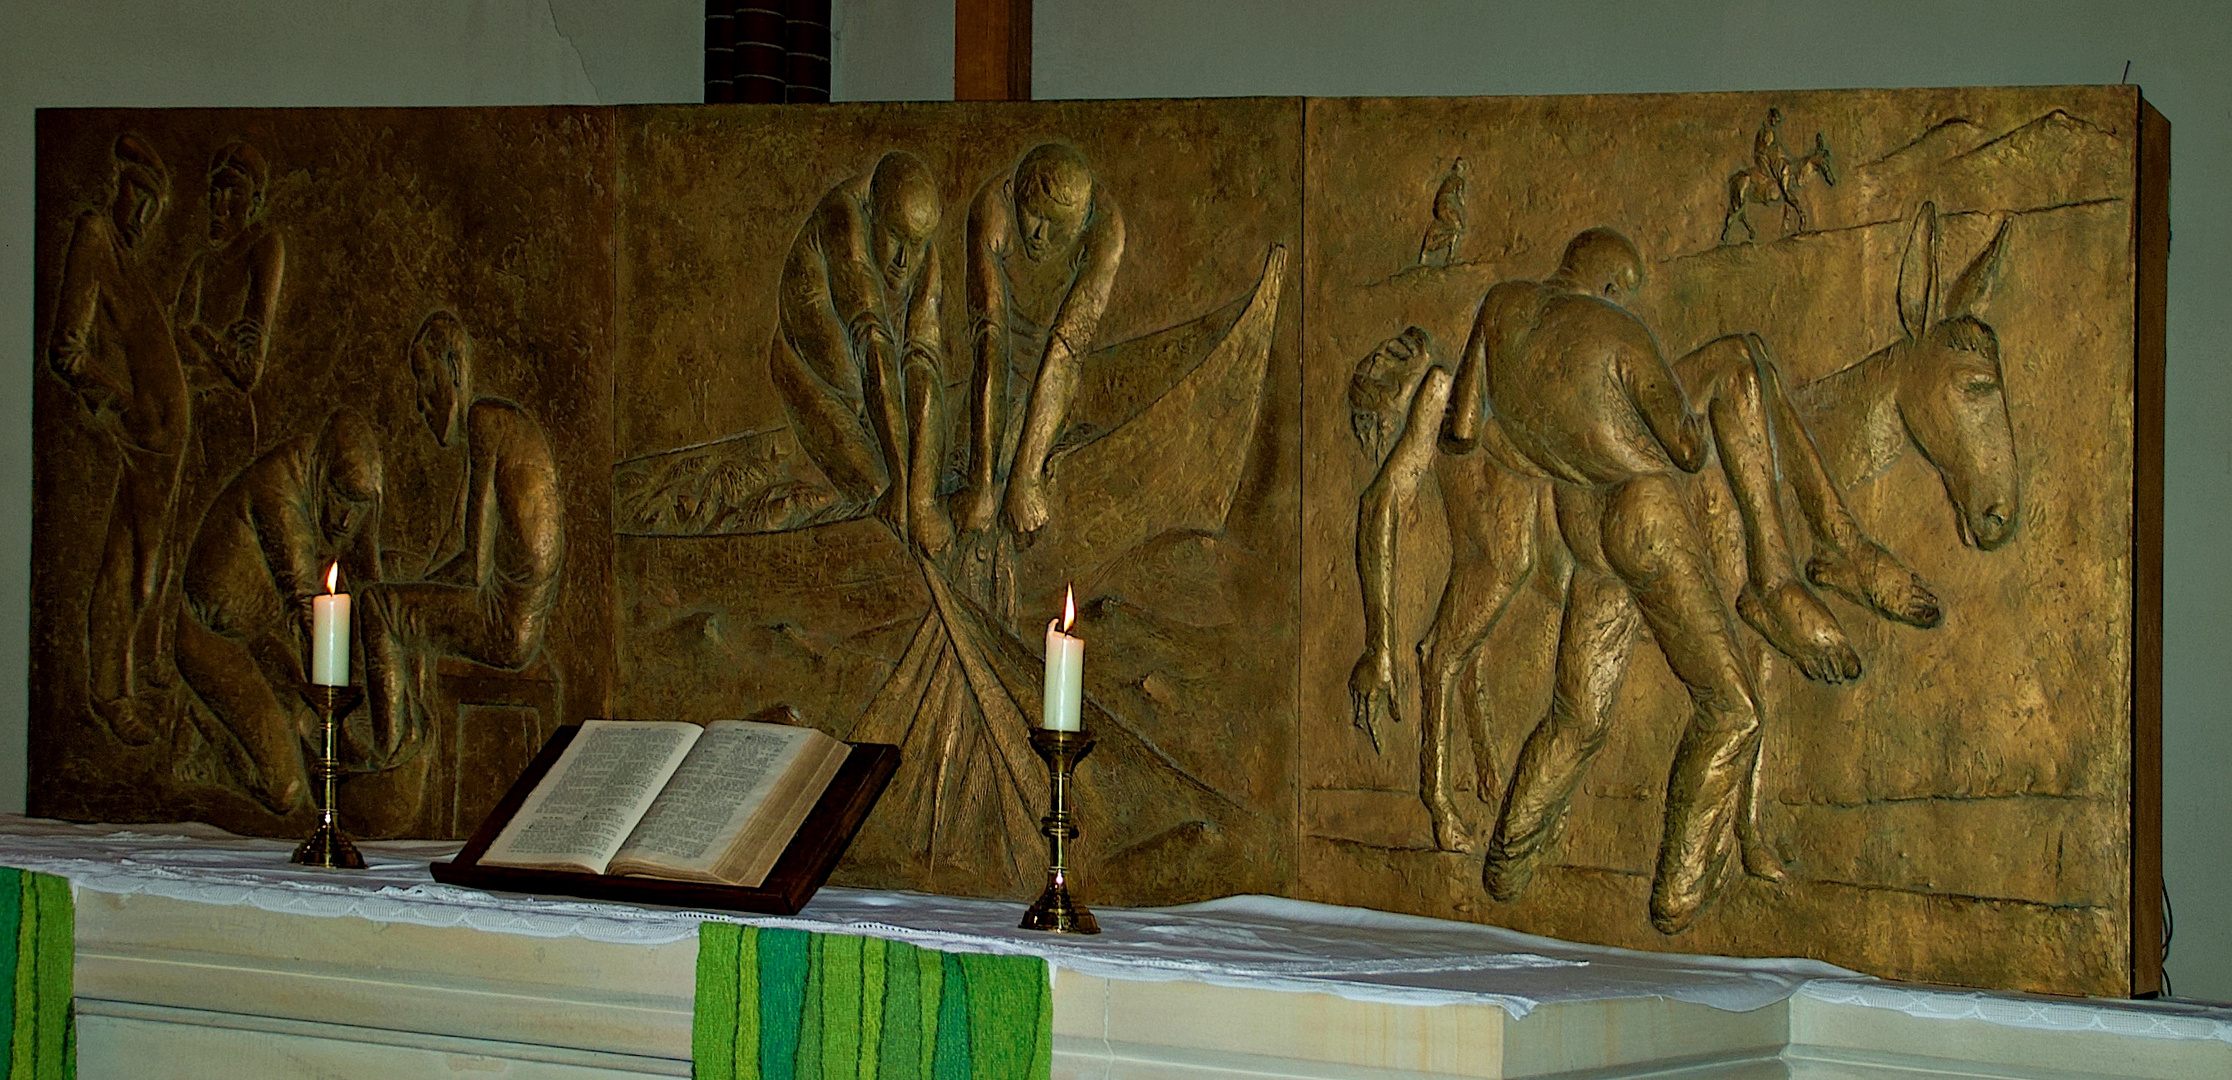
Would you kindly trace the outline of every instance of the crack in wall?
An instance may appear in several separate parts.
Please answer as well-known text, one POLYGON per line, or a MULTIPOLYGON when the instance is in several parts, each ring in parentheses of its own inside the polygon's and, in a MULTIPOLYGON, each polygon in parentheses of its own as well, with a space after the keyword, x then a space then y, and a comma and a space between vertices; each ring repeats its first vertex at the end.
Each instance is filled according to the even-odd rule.
POLYGON ((571 54, 576 68, 592 91, 594 104, 607 104, 609 96, 591 73, 587 62, 573 33, 567 30, 559 14, 557 0, 544 0, 543 8, 553 31, 571 54))

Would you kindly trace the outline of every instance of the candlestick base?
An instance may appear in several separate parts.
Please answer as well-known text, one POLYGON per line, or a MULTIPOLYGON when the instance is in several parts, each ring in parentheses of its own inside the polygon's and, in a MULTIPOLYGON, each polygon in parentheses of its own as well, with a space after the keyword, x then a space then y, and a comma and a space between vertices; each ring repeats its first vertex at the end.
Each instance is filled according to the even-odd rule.
POLYGON ((1020 928, 1058 933, 1097 934, 1100 930, 1092 913, 1070 895, 1067 882, 1066 844, 1081 835, 1071 820, 1069 789, 1075 767, 1093 748, 1094 742, 1084 731, 1062 731, 1033 728, 1030 738, 1034 750, 1049 764, 1051 796, 1049 813, 1043 818, 1041 831, 1049 840, 1050 862, 1046 889, 1026 913, 1020 928))
POLYGON ((336 803, 336 785, 340 770, 336 749, 338 723, 363 699, 363 691, 353 686, 313 685, 303 688, 303 697, 320 716, 322 724, 322 752, 312 764, 313 777, 317 780, 319 822, 310 836, 297 847, 290 858, 290 863, 331 869, 364 869, 366 865, 355 844, 339 827, 336 803))
POLYGON ((1096 917, 1082 904, 1075 901, 1068 891, 1066 881, 1052 875, 1046 889, 1028 910, 1019 928, 1050 932, 1088 935, 1100 933, 1096 917))
POLYGON ((364 869, 366 864, 360 852, 352 840, 333 823, 321 821, 312 834, 297 847, 290 858, 290 863, 330 869, 364 869))

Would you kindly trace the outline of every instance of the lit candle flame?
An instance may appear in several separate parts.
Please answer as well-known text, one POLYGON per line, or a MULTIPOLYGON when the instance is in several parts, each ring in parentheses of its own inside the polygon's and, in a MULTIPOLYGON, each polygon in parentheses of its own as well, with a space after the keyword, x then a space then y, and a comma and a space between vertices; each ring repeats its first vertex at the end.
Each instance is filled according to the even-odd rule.
POLYGON ((337 562, 330 565, 326 581, 328 594, 337 593, 338 566, 337 562))
POLYGON ((1065 608, 1062 631, 1067 634, 1074 625, 1075 619, 1074 587, 1065 587, 1065 608))

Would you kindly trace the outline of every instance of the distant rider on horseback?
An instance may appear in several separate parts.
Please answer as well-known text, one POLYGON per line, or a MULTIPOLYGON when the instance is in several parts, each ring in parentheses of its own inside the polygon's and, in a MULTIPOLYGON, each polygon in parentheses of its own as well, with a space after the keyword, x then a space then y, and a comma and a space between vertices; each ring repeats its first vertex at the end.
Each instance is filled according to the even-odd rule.
POLYGON ((1782 143, 1780 129, 1783 117, 1778 108, 1770 107, 1765 121, 1759 128, 1755 137, 1753 161, 1756 174, 1770 189, 1759 193, 1763 202, 1790 202, 1792 160, 1782 143))

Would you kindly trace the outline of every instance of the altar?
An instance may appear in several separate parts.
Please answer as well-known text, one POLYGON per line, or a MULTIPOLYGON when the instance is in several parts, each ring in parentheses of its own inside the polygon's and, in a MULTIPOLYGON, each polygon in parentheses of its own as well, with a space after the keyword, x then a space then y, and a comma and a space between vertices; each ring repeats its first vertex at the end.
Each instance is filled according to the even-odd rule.
POLYGON ((872 938, 943 952, 1043 957, 1051 983, 1052 1076, 1224 1077, 1565 1076, 2196 1076, 2232 1074, 2232 1008, 1986 993, 1879 981, 1812 961, 1678 956, 1577 945, 1488 927, 1254 896, 1162 909, 1102 909, 1100 937, 1061 938, 1013 929, 1021 905, 896 892, 827 888, 795 918, 756 917, 480 893, 433 883, 426 866, 452 843, 368 843, 369 871, 343 875, 288 866, 285 842, 234 837, 203 826, 82 826, 11 817, 0 826, 0 864, 67 877, 76 900, 75 1016, 79 1074, 86 1077, 473 1076, 517 1077, 690 1076, 699 930, 710 921, 872 938))

